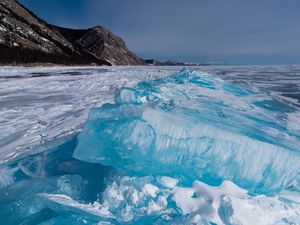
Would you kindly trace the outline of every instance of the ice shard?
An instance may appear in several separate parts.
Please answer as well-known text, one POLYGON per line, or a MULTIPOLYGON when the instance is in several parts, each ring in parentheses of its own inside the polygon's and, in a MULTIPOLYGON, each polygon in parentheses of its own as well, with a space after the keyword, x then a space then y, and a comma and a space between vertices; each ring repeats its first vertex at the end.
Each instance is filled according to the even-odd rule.
POLYGON ((207 73, 195 72, 184 70, 181 73, 149 82, 142 82, 134 89, 124 88, 116 95, 115 104, 107 104, 99 108, 92 109, 85 127, 78 137, 79 141, 74 153, 74 157, 83 161, 112 166, 135 176, 152 175, 164 175, 177 176, 188 182, 198 179, 210 184, 219 184, 225 180, 230 180, 251 191, 268 193, 291 185, 296 180, 300 170, 300 159, 298 134, 287 130, 283 118, 285 114, 294 111, 292 107, 271 98, 263 93, 223 81, 207 73))

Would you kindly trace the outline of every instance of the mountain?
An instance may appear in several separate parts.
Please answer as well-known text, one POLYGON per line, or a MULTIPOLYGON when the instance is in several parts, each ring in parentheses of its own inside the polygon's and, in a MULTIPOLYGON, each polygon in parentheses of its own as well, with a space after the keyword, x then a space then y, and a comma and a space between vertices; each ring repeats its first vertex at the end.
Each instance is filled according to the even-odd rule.
POLYGON ((207 63, 189 63, 173 61, 167 60, 169 61, 160 61, 153 59, 147 59, 143 61, 148 65, 157 66, 206 66, 210 64, 207 63))
POLYGON ((140 59, 128 49, 124 41, 119 37, 115 35, 106 28, 100 26, 88 29, 84 29, 78 30, 65 28, 55 27, 59 32, 71 42, 76 44, 78 46, 85 49, 94 54, 101 59, 109 62, 113 65, 140 65, 144 64, 144 61, 140 59))
POLYGON ((89 64, 104 65, 137 65, 145 63, 128 50, 124 41, 119 37, 110 32, 107 28, 98 27, 82 30, 76 30, 58 27, 49 24, 36 16, 17 1, 15 0, 1 0, 0 5, 0 64, 15 64, 38 63, 50 63, 70 65, 85 65, 89 64))

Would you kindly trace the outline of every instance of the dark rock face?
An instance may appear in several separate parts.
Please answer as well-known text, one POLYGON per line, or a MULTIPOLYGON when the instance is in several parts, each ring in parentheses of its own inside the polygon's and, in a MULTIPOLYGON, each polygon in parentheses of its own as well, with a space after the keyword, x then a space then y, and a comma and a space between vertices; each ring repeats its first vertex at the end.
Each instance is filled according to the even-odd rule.
POLYGON ((100 26, 88 29, 77 30, 57 27, 54 27, 70 41, 78 46, 83 48, 87 50, 95 55, 101 59, 109 62, 113 65, 141 65, 145 64, 145 62, 132 53, 127 47, 124 41, 119 37, 115 35, 107 29, 100 26))
POLYGON ((74 30, 61 28, 52 26, 40 19, 15 0, 1 0, 0 5, 0 63, 5 64, 10 64, 14 63, 18 64, 29 63, 50 63, 72 65, 76 64, 81 65, 93 64, 102 65, 109 65, 113 64, 120 65, 133 65, 142 64, 135 55, 128 50, 123 40, 117 37, 105 28, 95 28, 84 30, 74 30))

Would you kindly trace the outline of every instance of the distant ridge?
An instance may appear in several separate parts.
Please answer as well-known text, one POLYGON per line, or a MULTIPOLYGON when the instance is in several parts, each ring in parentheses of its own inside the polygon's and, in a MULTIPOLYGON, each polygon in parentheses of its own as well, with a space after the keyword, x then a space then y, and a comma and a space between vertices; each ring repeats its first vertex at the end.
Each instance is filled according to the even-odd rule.
POLYGON ((165 61, 160 61, 153 59, 148 59, 144 60, 147 65, 158 66, 206 66, 211 64, 208 63, 190 63, 174 61, 169 61, 171 60, 165 61))
POLYGON ((53 26, 55 28, 65 37, 71 42, 75 44, 79 47, 83 48, 92 53, 100 59, 107 61, 113 65, 140 65, 144 64, 144 61, 140 59, 133 53, 128 49, 124 41, 119 37, 115 35, 105 27, 99 26, 93 28, 85 29, 72 29, 64 28, 53 26))
POLYGON ((27 9, 16 0, 1 0, 0 5, 0 64, 9 64, 48 63, 71 65, 141 65, 146 63, 140 59, 127 48, 125 42, 119 37, 115 35, 107 29, 99 26, 94 28, 78 30, 63 28, 51 25, 39 18, 27 9))

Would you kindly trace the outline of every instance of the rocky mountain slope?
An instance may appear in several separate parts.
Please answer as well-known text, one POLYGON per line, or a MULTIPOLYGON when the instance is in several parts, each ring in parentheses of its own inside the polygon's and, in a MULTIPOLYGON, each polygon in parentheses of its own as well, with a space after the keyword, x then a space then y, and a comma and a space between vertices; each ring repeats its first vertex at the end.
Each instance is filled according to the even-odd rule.
POLYGON ((109 62, 113 65, 139 65, 144 64, 144 61, 140 59, 128 49, 124 41, 119 37, 115 35, 107 29, 101 26, 98 26, 93 28, 87 29, 83 29, 79 30, 55 27, 59 32, 71 42, 76 44, 79 47, 81 47, 96 55, 97 57, 101 59, 109 62))
POLYGON ((43 63, 51 63, 71 65, 77 64, 118 65, 132 65, 143 64, 143 61, 141 60, 128 50, 123 40, 113 34, 105 28, 99 27, 83 30, 75 30, 56 27, 48 24, 44 21, 40 19, 27 9, 15 0, 1 0, 0 5, 0 64, 7 64, 43 63))

